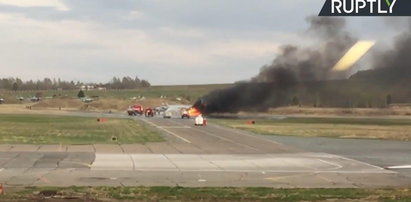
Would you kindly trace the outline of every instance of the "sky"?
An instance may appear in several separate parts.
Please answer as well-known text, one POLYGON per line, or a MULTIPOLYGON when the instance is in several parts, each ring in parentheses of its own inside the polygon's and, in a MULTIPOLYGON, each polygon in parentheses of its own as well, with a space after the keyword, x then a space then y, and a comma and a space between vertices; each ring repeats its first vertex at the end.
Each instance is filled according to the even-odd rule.
MULTIPOLYGON (((304 34, 308 26, 306 20, 308 16, 317 15, 325 0, 261 0, 257 1, 245 0, 136 0, 0 0, 0 77, 18 77, 24 80, 41 79, 45 77, 87 82, 109 82, 113 76, 121 77, 128 76, 146 79, 155 85, 230 83, 250 78, 258 73, 260 68, 274 59, 281 45, 290 44, 302 45, 310 43, 310 38, 304 34)), ((383 41, 391 38, 399 28, 387 26, 387 22, 375 17, 352 17, 347 19, 350 32, 362 39, 383 41)))

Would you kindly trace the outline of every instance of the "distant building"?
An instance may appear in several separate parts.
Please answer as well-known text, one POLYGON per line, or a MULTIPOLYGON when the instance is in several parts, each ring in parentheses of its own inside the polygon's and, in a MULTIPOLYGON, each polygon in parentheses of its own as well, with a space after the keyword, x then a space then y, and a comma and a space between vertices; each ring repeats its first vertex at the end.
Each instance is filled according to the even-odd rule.
POLYGON ((79 87, 81 88, 79 89, 84 90, 91 90, 95 89, 95 86, 93 85, 84 85, 79 87))

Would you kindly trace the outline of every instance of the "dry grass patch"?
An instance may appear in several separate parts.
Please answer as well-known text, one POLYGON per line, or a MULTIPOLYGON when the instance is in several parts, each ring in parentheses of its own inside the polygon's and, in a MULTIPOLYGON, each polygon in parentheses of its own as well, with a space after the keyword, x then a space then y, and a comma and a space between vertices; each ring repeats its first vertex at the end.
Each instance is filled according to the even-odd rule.
POLYGON ((411 107, 408 105, 393 105, 388 108, 325 108, 303 107, 294 107, 296 106, 274 108, 269 110, 269 113, 275 114, 292 115, 307 115, 330 116, 387 116, 411 116, 411 107))
POLYGON ((317 137, 353 138, 370 139, 379 139, 394 140, 411 141, 411 120, 378 119, 358 119, 326 118, 288 118, 290 119, 278 120, 256 120, 256 124, 252 125, 246 124, 244 120, 213 120, 216 122, 231 127, 250 131, 256 133, 268 135, 289 135, 294 136, 317 137))
POLYGON ((363 126, 343 125, 321 124, 276 124, 272 125, 232 125, 232 127, 236 128, 249 130, 258 133, 264 134, 287 135, 299 136, 314 137, 328 137, 351 138, 378 139, 395 139, 409 141, 411 140, 411 126, 403 127, 405 126, 377 126, 367 125, 363 126))

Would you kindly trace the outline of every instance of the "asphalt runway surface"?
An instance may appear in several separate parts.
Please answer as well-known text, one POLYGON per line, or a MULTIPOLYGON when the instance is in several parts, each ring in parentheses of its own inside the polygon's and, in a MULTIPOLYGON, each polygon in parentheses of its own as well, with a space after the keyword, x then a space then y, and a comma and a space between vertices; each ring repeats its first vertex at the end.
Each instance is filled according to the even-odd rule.
MULTIPOLYGON (((411 144, 407 142, 355 140, 345 140, 325 138, 310 138, 263 136, 210 124, 204 127, 193 125, 193 120, 150 118, 137 117, 135 121, 142 121, 163 133, 167 140, 163 143, 108 145, 0 145, 0 182, 7 186, 173 186, 190 186, 194 187, 215 186, 253 187, 257 186, 287 188, 306 188, 371 187, 411 187, 411 177, 409 169, 386 169, 390 167, 411 164, 411 144)), ((93 114, 73 113, 73 115, 98 117, 102 114, 93 114)), ((112 114, 103 116, 121 118, 128 118, 123 115, 112 114)))

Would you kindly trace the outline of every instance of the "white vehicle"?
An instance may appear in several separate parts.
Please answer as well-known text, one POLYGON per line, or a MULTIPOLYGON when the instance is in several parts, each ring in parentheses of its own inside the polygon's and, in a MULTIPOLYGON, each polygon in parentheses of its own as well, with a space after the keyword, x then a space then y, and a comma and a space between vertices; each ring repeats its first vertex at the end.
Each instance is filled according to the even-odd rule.
POLYGON ((164 113, 168 108, 168 106, 162 105, 164 106, 159 106, 154 108, 154 111, 159 114, 164 113))
POLYGON ((41 98, 34 96, 29 99, 31 102, 38 102, 42 99, 41 98))
POLYGON ((193 125, 198 126, 204 126, 205 124, 205 120, 202 116, 201 114, 199 115, 195 118, 195 124, 193 125))
POLYGON ((164 112, 163 118, 172 118, 172 117, 177 115, 175 115, 175 111, 168 110, 164 112))
POLYGON ((191 106, 183 105, 168 105, 167 111, 166 109, 164 112, 163 117, 166 118, 181 118, 182 116, 183 109, 186 109, 190 107, 191 106))
POLYGON ((87 103, 91 103, 89 102, 95 101, 93 99, 88 97, 83 97, 85 98, 81 98, 81 101, 87 103))

